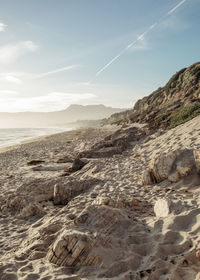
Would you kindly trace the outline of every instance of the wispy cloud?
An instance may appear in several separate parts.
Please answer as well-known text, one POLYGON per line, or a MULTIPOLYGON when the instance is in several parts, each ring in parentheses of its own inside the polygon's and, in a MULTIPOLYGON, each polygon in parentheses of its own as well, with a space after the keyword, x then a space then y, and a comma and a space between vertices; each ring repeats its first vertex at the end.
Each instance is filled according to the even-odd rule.
POLYGON ((2 96, 0 93, 0 111, 3 112, 36 111, 44 112, 47 111, 51 111, 62 110, 74 103, 82 103, 90 101, 88 100, 92 100, 97 96, 91 93, 85 93, 81 94, 77 93, 53 92, 52 92, 46 95, 33 97, 19 97, 19 95, 16 99, 15 96, 8 95, 7 96, 6 91, 2 91, 2 96))
POLYGON ((35 79, 36 78, 38 79, 43 78, 50 75, 66 71, 79 68, 81 66, 79 65, 69 65, 71 66, 67 66, 65 67, 59 68, 55 70, 50 71, 36 75, 35 79))
POLYGON ((23 83, 22 80, 21 80, 18 78, 10 74, 9 74, 5 76, 5 80, 11 83, 13 83, 21 85, 23 83))
POLYGON ((0 47, 0 63, 4 64, 8 64, 14 62, 21 56, 25 53, 28 52, 35 52, 39 47, 34 42, 30 41, 23 41, 18 43, 10 45, 5 45, 0 47))
POLYGON ((0 98, 5 97, 7 97, 11 95, 11 96, 19 94, 18 93, 18 92, 14 90, 0 90, 0 98))
POLYGON ((183 0, 180 2, 168 12, 168 15, 170 15, 176 11, 180 6, 184 4, 187 0, 183 0))
MULTIPOLYGON (((105 65, 98 71, 96 72, 95 77, 97 77, 102 73, 117 60, 128 50, 133 48, 139 42, 144 40, 145 36, 159 24, 163 21, 162 20, 158 20, 158 21, 154 23, 154 24, 149 27, 133 41, 119 53, 113 58, 105 65)), ((174 7, 170 10, 168 11, 167 16, 169 16, 175 12, 178 8, 184 4, 187 0, 183 0, 180 2, 174 7)))
POLYGON ((1 22, 0 23, 0 32, 4 32, 7 26, 7 25, 1 22))
POLYGON ((9 73, 0 73, 0 78, 1 82, 13 83, 19 85, 23 84, 22 80, 18 77, 19 75, 17 72, 16 74, 11 72, 9 73))

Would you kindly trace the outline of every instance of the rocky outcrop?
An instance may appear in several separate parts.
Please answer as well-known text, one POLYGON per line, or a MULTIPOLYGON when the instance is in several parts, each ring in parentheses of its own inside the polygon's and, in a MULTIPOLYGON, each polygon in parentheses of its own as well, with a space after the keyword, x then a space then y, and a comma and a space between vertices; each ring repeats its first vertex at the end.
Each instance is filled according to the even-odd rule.
POLYGON ((200 62, 194 64, 187 68, 182 69, 174 75, 172 77, 164 87, 161 87, 148 96, 141 99, 137 101, 133 109, 126 112, 121 113, 113 115, 107 120, 107 123, 128 123, 135 122, 148 123, 151 128, 157 128, 159 127, 164 128, 169 127, 173 127, 189 119, 194 117, 199 114, 200 102, 200 62), (180 115, 180 110, 184 107, 186 108, 185 112, 181 111, 183 114, 182 118, 180 115), (191 107, 190 104, 197 104, 191 107), (176 112, 179 114, 176 117, 176 112))
POLYGON ((95 238, 90 235, 91 234, 81 232, 76 230, 66 230, 55 242, 51 249, 47 255, 47 259, 51 262, 60 266, 76 267, 80 268, 82 266, 96 265, 100 263, 100 258, 96 253, 91 251, 95 244, 95 238))
POLYGON ((171 182, 177 182, 183 178, 190 174, 195 166, 196 165, 198 170, 198 160, 196 159, 195 161, 194 155, 197 157, 198 152, 191 150, 186 149, 184 150, 178 150, 170 152, 166 154, 164 153, 159 155, 151 161, 151 162, 148 169, 144 171, 142 177, 142 181, 143 185, 148 185, 157 183, 161 182, 166 179, 167 179, 171 182))
POLYGON ((74 221, 75 227, 72 227, 65 230, 60 234, 50 248, 47 254, 47 259, 52 263, 62 266, 72 267, 77 270, 86 266, 100 267, 107 269, 109 268, 119 261, 119 259, 123 259, 122 247, 127 245, 123 238, 127 238, 125 232, 120 229, 124 228, 128 229, 130 223, 127 215, 118 209, 102 205, 91 205, 84 210, 74 221))
POLYGON ((99 142, 93 145, 89 150, 83 151, 79 153, 79 157, 93 158, 104 157, 111 157, 116 154, 120 154, 131 146, 130 144, 133 142, 136 142, 140 140, 149 134, 149 130, 144 128, 143 130, 134 126, 132 127, 126 128, 122 128, 118 130, 114 133, 108 136, 102 141, 99 142))
POLYGON ((58 204, 65 205, 76 196, 85 191, 94 185, 97 181, 96 179, 92 178, 93 179, 84 180, 80 180, 70 179, 65 183, 60 184, 56 184, 54 187, 54 191, 53 200, 55 205, 60 205, 58 204))

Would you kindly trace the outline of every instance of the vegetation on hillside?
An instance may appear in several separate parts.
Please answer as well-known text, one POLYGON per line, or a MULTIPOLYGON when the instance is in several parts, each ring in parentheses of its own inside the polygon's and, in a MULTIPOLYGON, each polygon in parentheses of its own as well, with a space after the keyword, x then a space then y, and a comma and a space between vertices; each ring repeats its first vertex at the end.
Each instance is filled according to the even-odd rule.
POLYGON ((170 123, 167 129, 169 129, 173 128, 190 120, 199 115, 200 115, 200 103, 194 103, 183 107, 173 112, 172 113, 170 117, 170 123))

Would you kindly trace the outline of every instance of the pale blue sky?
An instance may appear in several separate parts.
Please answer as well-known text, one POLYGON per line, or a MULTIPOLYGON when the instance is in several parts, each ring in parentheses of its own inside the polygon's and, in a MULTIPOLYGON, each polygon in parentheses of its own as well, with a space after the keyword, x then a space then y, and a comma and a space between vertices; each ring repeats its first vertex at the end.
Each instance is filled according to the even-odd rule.
POLYGON ((64 109, 71 104, 97 104, 101 103, 117 107, 132 107, 136 100, 149 94, 160 86, 164 85, 171 76, 180 69, 200 60, 199 55, 200 38, 199 34, 200 24, 200 0, 56 0, 0 0, 0 111, 48 111, 64 109))

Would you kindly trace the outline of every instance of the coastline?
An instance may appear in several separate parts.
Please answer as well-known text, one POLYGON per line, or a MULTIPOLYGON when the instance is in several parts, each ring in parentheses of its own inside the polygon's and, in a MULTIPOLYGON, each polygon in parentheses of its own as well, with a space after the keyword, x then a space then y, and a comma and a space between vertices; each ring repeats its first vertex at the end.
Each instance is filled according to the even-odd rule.
POLYGON ((38 136, 34 136, 29 138, 26 140, 22 140, 16 143, 17 144, 13 144, 6 146, 0 146, 0 153, 4 152, 17 148, 21 145, 34 142, 39 141, 43 139, 44 139, 49 136, 53 136, 61 133, 68 133, 66 132, 77 130, 75 129, 69 129, 69 130, 57 132, 56 133, 46 134, 38 136))

